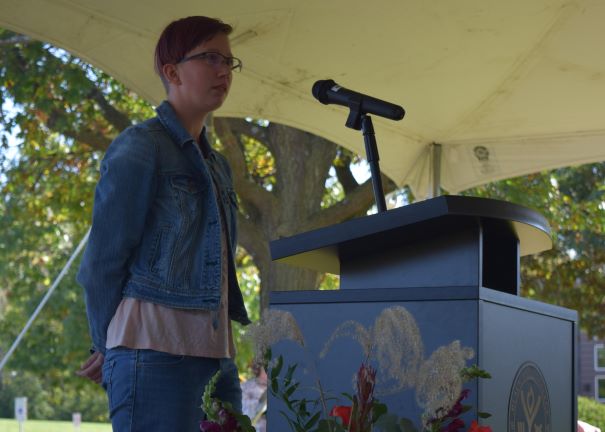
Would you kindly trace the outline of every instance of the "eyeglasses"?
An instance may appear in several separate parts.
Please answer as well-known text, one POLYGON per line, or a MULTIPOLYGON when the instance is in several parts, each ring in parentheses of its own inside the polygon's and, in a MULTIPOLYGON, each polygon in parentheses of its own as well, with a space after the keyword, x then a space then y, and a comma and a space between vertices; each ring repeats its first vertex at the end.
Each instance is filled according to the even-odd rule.
POLYGON ((241 60, 235 57, 224 56, 223 54, 216 52, 202 52, 204 53, 195 54, 184 58, 177 63, 183 63, 192 60, 196 59, 203 60, 207 64, 212 67, 217 68, 223 65, 227 65, 232 71, 240 72, 242 68, 242 64, 241 60))

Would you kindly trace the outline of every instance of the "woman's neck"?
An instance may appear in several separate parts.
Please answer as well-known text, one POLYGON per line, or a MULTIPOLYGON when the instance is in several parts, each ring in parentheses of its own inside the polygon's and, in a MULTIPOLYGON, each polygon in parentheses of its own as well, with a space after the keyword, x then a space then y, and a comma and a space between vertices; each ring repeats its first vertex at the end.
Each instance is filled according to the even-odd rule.
POLYGON ((169 96, 168 99, 181 123, 183 126, 196 141, 199 144, 200 135, 203 129, 205 122, 208 113, 197 113, 193 110, 189 109, 176 101, 172 100, 169 96))

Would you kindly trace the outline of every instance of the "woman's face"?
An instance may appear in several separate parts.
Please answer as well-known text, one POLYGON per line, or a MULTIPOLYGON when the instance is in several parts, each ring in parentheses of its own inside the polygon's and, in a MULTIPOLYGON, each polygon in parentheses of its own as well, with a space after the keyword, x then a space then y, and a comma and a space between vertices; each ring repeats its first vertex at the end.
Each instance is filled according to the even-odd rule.
MULTIPOLYGON (((184 108, 198 112, 205 115, 219 108, 227 97, 232 82, 232 72, 230 66, 224 63, 212 65, 202 58, 194 58, 177 65, 178 78, 172 88, 177 94, 177 104, 179 100, 185 104, 184 108)), ((219 53, 227 57, 232 57, 228 36, 220 32, 211 39, 200 44, 187 53, 185 58, 208 52, 219 53)))

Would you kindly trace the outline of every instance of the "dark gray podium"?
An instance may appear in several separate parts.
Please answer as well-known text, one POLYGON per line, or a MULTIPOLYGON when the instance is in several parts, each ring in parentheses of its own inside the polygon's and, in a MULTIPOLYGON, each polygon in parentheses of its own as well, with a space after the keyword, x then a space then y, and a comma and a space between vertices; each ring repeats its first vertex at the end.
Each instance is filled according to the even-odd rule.
MULTIPOLYGON (((271 292, 270 308, 290 311, 297 320, 305 339, 305 351, 287 341, 276 344, 274 352, 300 364, 298 377, 308 392, 302 396, 312 397, 314 384, 311 369, 319 374, 323 387, 337 397, 342 392, 352 393, 352 377, 364 357, 359 344, 348 338, 338 339, 322 359, 319 354, 333 331, 344 321, 355 320, 368 328, 384 309, 396 305, 403 306, 415 318, 423 341, 425 357, 455 340, 474 350, 475 356, 468 364, 475 363, 492 374, 492 379, 470 383, 469 403, 474 408, 463 417, 469 424, 479 410, 490 412, 493 416, 485 422, 496 432, 568 432, 576 429, 576 348, 577 312, 519 297, 519 257, 551 248, 550 231, 546 220, 534 211, 502 201, 456 196, 445 196, 271 242, 272 258, 281 262, 340 275, 340 291, 271 292)), ((394 412, 419 422, 422 409, 418 406, 413 388, 379 398, 394 412)), ((269 398, 268 430, 274 432, 290 430, 279 412, 282 408, 279 401, 269 398)), ((341 397, 339 404, 347 404, 341 397)))

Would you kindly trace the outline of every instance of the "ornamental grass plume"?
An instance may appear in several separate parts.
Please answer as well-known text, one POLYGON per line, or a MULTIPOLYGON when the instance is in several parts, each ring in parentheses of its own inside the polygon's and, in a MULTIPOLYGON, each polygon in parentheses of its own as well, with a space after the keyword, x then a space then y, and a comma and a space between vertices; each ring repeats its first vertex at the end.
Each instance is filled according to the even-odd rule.
POLYGON ((423 416, 428 422, 428 419, 441 416, 442 412, 448 412, 454 405, 462 390, 463 379, 460 372, 465 366, 467 360, 474 357, 474 351, 467 347, 461 347, 460 341, 456 340, 448 345, 439 348, 421 365, 416 382, 416 399, 418 404, 425 409, 423 416))
POLYGON ((393 306, 383 310, 376 319, 373 325, 368 328, 356 321, 350 320, 339 325, 329 338, 320 354, 320 358, 324 357, 337 339, 345 337, 351 338, 359 343, 363 351, 366 363, 375 360, 378 365, 378 389, 377 394, 385 395, 395 393, 405 388, 414 387, 417 372, 422 360, 424 349, 419 329, 413 316, 403 306, 393 306))
POLYGON ((290 312, 276 309, 264 310, 261 320, 257 323, 253 324, 247 332, 247 337, 251 339, 255 347, 255 362, 262 363, 265 355, 272 345, 282 340, 291 340, 304 347, 304 338, 295 318, 290 312))
POLYGON ((363 325, 356 321, 352 320, 348 320, 340 324, 328 339, 319 355, 320 358, 324 358, 336 340, 340 338, 348 337, 358 342, 363 350, 364 357, 368 357, 372 348, 372 340, 371 329, 366 329, 363 325))
POLYGON ((372 331, 372 338, 375 344, 374 355, 379 366, 378 385, 377 395, 393 394, 405 388, 415 387, 417 374, 424 355, 424 348, 420 332, 415 319, 408 310, 400 306, 394 306, 385 309, 376 319, 372 331))

